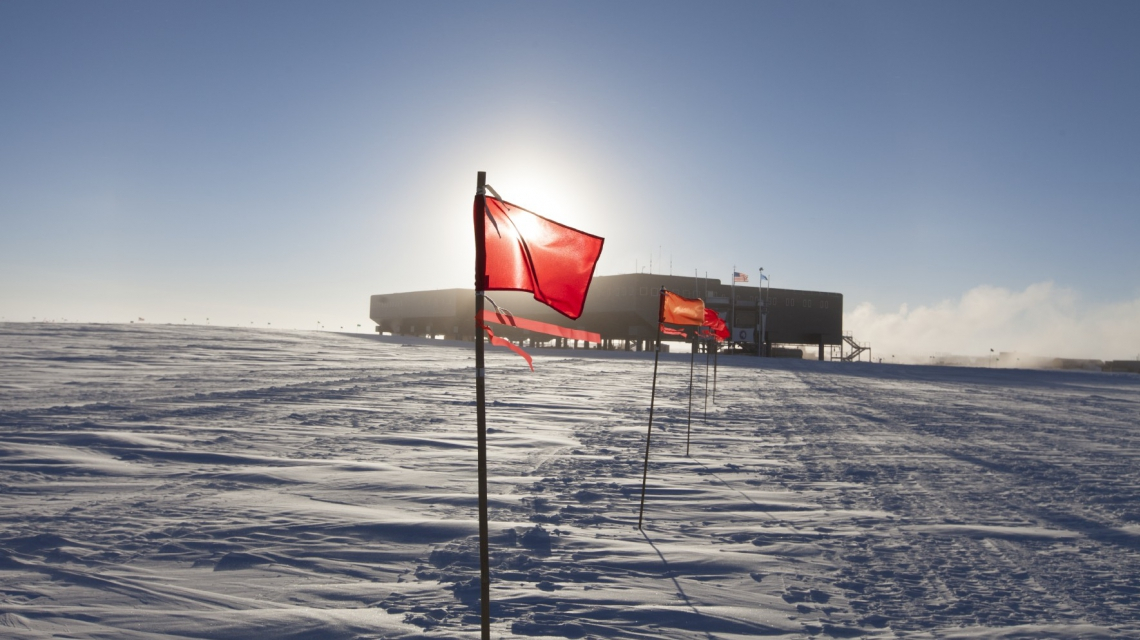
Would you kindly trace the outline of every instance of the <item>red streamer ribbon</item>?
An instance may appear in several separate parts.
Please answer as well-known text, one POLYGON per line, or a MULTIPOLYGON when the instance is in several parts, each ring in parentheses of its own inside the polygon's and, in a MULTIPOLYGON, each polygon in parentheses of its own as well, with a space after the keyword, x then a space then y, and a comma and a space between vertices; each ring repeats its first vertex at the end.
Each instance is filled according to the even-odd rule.
POLYGON ((484 309, 479 319, 484 322, 490 322, 553 336, 576 340, 581 340, 592 343, 600 344, 602 340, 600 334, 567 328, 555 325, 490 311, 484 309))
POLYGON ((488 335, 492 345, 501 346, 508 348, 525 359, 532 372, 534 371, 532 357, 522 349, 509 341, 494 335, 492 331, 487 325, 483 324, 482 327, 488 335))
POLYGON ((716 334, 712 328, 707 325, 700 327, 698 334, 699 337, 706 340, 710 340, 714 339, 718 342, 723 342, 724 338, 716 334))

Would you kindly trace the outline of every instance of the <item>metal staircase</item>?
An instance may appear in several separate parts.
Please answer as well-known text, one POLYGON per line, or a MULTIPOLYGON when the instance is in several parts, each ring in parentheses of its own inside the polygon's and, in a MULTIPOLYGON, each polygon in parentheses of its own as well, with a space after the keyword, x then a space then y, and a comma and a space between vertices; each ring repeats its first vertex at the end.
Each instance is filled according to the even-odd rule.
POLYGON ((845 354, 842 353, 843 349, 841 345, 841 353, 840 360, 847 362, 859 360, 862 353, 867 352, 870 360, 870 345, 861 345, 854 340, 852 334, 848 333, 843 335, 843 342, 853 350, 845 354))

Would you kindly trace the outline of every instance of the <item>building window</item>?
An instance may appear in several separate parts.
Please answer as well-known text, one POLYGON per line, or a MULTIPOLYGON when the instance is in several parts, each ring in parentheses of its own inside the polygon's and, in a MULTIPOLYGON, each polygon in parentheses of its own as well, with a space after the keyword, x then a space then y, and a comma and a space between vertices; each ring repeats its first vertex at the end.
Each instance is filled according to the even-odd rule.
POLYGON ((639 291, 639 296, 644 296, 648 295, 647 291, 647 287, 641 287, 639 291))
POLYGON ((790 307, 794 307, 795 303, 794 299, 790 298, 786 299, 786 306, 790 307))
POLYGON ((828 309, 829 305, 828 301, 821 301, 820 306, 821 309, 828 309))
POLYGON ((811 308, 812 306, 812 301, 809 299, 805 299, 803 302, 803 307, 806 308, 811 308))

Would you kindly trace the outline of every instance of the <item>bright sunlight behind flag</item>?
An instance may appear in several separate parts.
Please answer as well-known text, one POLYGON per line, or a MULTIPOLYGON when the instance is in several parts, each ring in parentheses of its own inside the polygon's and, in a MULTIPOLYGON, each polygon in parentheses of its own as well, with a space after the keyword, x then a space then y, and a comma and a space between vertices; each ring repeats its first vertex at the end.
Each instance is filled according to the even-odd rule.
POLYGON ((586 297, 603 244, 604 239, 555 222, 513 204, 488 196, 476 196, 475 215, 480 213, 479 197, 485 198, 487 216, 484 238, 475 240, 483 242, 486 258, 484 290, 512 290, 532 292, 535 299, 574 320, 581 315, 586 297))

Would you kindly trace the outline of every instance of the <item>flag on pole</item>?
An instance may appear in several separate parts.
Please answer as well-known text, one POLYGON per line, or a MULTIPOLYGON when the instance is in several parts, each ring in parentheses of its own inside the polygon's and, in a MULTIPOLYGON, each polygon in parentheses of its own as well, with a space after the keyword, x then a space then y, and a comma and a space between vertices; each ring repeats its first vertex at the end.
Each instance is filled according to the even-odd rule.
POLYGON ((723 341, 732 336, 724 320, 719 315, 714 309, 705 308, 704 313, 704 321, 701 328, 707 329, 709 333, 719 341, 723 341))
POLYGON ((486 172, 478 172, 473 214, 475 235, 475 332, 476 432, 478 463, 478 498, 480 577, 480 626, 482 640, 491 640, 491 630, 488 473, 486 413, 486 378, 483 331, 491 338, 492 343, 510 348, 531 363, 530 357, 521 349, 494 335, 485 322, 497 322, 504 325, 543 331, 562 337, 566 335, 558 327, 509 316, 497 308, 494 316, 484 313, 485 292, 489 290, 512 290, 532 292, 534 298, 572 319, 580 317, 604 240, 550 220, 502 200, 486 182, 486 172), (496 197, 485 196, 487 190, 496 197))
POLYGON ((733 274, 733 282, 748 282, 749 280, 747 273, 742 273, 734 271, 733 274))
POLYGON ((532 292, 535 298, 571 319, 580 317, 597 262, 603 247, 604 239, 553 221, 518 206, 494 197, 479 195, 476 202, 476 216, 485 211, 484 237, 476 241, 482 243, 486 257, 483 290, 511 290, 532 292))
MULTIPOLYGON (((657 371, 662 333, 688 337, 688 332, 672 327, 667 327, 666 324, 678 325, 684 327, 694 327, 693 332, 698 333, 705 320, 705 307, 703 299, 689 299, 661 288, 660 299, 658 330, 655 353, 655 359, 647 435, 638 523, 639 530, 643 522, 650 448, 654 410, 657 371)), ((694 334, 690 369, 690 389, 689 416, 691 428, 691 400, 693 369, 697 344, 694 334)))
POLYGON ((766 281, 770 279, 765 275, 763 274, 760 274, 760 277, 761 281, 766 281))
POLYGON ((693 325, 698 327, 704 323, 705 317, 705 308, 703 300, 686 298, 671 292, 664 291, 660 317, 660 322, 677 325, 693 325))

